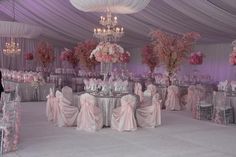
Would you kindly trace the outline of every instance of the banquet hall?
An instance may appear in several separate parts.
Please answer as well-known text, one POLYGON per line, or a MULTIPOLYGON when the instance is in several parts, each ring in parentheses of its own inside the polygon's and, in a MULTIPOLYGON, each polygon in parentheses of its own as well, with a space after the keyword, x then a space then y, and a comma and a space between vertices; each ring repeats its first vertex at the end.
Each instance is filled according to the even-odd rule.
POLYGON ((200 157, 236 157, 236 131, 236 69, 236 0, 0 0, 0 85, 4 89, 0 93, 0 156, 11 157, 138 157, 200 157))

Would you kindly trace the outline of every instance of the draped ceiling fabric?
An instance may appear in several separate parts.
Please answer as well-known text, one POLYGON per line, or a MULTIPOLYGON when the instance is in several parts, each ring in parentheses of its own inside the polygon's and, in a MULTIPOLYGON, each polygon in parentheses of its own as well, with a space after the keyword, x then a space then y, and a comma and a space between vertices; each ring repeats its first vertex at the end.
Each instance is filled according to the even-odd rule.
POLYGON ((22 23, 17 22, 1 21, 0 22, 0 36, 3 37, 10 37, 31 38, 35 38, 39 36, 41 34, 42 30, 40 27, 30 25, 22 23))
POLYGON ((85 0, 70 0, 71 4, 76 8, 82 11, 87 12, 105 12, 108 10, 112 12, 112 13, 125 14, 129 14, 138 12, 145 8, 151 0, 85 0))
MULTIPOLYGON (((143 47, 143 45, 150 41, 149 32, 158 28, 172 33, 179 34, 186 32, 193 31, 199 32, 202 36, 200 43, 219 43, 232 42, 236 37, 236 0, 157 0, 151 0, 147 7, 138 13, 130 14, 118 14, 118 23, 124 27, 125 31, 125 35, 119 43, 127 49, 132 48, 143 47)), ((64 43, 76 44, 78 41, 82 41, 93 37, 93 29, 99 26, 98 21, 102 13, 88 12, 83 12, 75 8, 70 2, 70 0, 16 0, 16 20, 21 22, 38 26, 43 28, 43 37, 60 41, 64 43)), ((12 12, 11 1, 5 0, 0 0, 0 12, 4 13, 4 17, 0 17, 5 19, 7 16, 11 16, 12 12)), ((124 0, 125 3, 132 0, 124 0)), ((87 2, 88 0, 83 0, 87 2)))

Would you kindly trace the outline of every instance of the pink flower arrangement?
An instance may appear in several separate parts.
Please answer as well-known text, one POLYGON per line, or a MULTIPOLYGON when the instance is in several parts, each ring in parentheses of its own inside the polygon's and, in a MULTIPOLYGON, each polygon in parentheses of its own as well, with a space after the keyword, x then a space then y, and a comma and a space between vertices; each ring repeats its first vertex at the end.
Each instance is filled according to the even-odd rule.
POLYGON ((115 63, 120 61, 120 58, 121 54, 125 53, 123 48, 120 45, 108 42, 100 42, 97 46, 92 52, 90 56, 90 58, 95 57, 95 59, 99 62, 111 63, 115 63))
POLYGON ((33 60, 34 56, 32 55, 34 54, 29 52, 24 54, 24 59, 27 60, 33 60))
POLYGON ((230 54, 229 59, 229 63, 232 65, 236 65, 236 51, 234 51, 230 54))
POLYGON ((40 43, 39 41, 37 48, 36 53, 38 61, 44 66, 42 67, 47 67, 50 63, 54 61, 54 53, 52 45, 46 42, 42 41, 40 43))
POLYGON ((94 70, 96 65, 99 63, 95 60, 95 58, 94 57, 90 58, 90 55, 93 49, 94 50, 96 48, 97 44, 98 43, 92 40, 86 40, 86 41, 78 43, 76 47, 75 48, 75 54, 80 60, 79 64, 80 63, 83 66, 90 70, 94 70))
POLYGON ((120 55, 120 59, 119 59, 121 63, 128 63, 130 60, 130 55, 131 57, 130 52, 127 51, 125 52, 120 55))
POLYGON ((236 41, 235 39, 232 43, 233 47, 233 50, 229 57, 229 63, 232 65, 236 65, 236 41))
POLYGON ((69 49, 65 48, 63 52, 61 52, 60 58, 62 61, 66 61, 70 63, 73 67, 74 69, 76 67, 79 61, 79 57, 78 59, 76 55, 75 56, 75 51, 73 51, 69 49))
POLYGON ((189 58, 189 63, 194 65, 198 65, 202 64, 204 55, 200 52, 195 52, 197 53, 191 53, 191 54, 189 58))
POLYGON ((158 55, 159 58, 161 63, 163 63, 166 67, 166 69, 169 74, 169 78, 176 72, 178 68, 186 57, 187 57, 187 54, 191 51, 194 44, 196 40, 200 38, 199 34, 195 32, 191 32, 183 34, 182 37, 173 35, 157 30, 151 34, 152 36, 154 48, 154 52, 158 55))
POLYGON ((150 45, 147 45, 143 48, 141 52, 142 54, 141 53, 142 59, 142 63, 147 65, 150 69, 151 72, 153 72, 156 66, 157 67, 159 64, 159 60, 158 56, 153 50, 154 46, 153 48, 153 45, 149 44, 150 45))

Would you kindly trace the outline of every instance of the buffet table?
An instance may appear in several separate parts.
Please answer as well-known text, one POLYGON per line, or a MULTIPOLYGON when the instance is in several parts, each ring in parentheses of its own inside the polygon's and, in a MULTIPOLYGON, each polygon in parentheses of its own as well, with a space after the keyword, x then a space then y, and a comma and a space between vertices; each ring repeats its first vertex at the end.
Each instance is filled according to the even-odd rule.
POLYGON ((55 84, 51 83, 46 83, 36 86, 32 86, 32 84, 31 83, 19 82, 14 81, 10 80, 3 80, 3 82, 5 90, 10 90, 8 89, 15 90, 18 85, 19 91, 19 93, 18 93, 21 98, 21 101, 25 102, 34 101, 46 101, 46 96, 49 94, 50 88, 55 88, 55 84))

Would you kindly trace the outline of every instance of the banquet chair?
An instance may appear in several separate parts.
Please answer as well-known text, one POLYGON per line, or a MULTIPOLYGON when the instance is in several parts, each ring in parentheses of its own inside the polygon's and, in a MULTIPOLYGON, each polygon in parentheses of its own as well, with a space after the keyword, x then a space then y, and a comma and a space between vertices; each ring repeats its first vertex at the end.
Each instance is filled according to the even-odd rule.
POLYGON ((136 110, 136 114, 138 126, 143 127, 151 127, 153 128, 158 126, 161 125, 161 102, 160 95, 157 93, 153 96, 152 101, 152 105, 150 106, 139 108, 136 110))
POLYGON ((135 116, 135 112, 136 104, 137 101, 135 96, 130 94, 126 95, 121 98, 121 106, 114 109, 113 109, 111 121, 111 128, 120 131, 134 131, 138 128, 137 127, 135 116))
POLYGON ((65 127, 75 126, 76 124, 79 111, 78 107, 72 106, 71 100, 70 102, 66 97, 65 98, 63 94, 60 94, 59 97, 59 113, 61 117, 62 121, 62 123, 59 123, 58 126, 67 126, 65 127))
POLYGON ((200 101, 199 98, 199 97, 196 92, 196 87, 194 85, 190 85, 188 88, 188 91, 186 99, 186 103, 185 107, 187 111, 192 111, 192 108, 200 101))
POLYGON ((52 106, 53 112, 52 111, 53 115, 53 122, 54 122, 56 126, 60 127, 65 126, 62 116, 60 107, 59 103, 60 104, 61 97, 63 96, 61 92, 57 90, 55 96, 56 96, 53 100, 52 106))
POLYGON ((165 103, 166 109, 167 110, 177 110, 177 111, 181 110, 180 98, 178 97, 180 97, 179 88, 177 86, 173 85, 172 85, 168 87, 167 92, 168 92, 167 94, 167 98, 165 103))
POLYGON ((48 96, 45 98, 47 98, 46 107, 46 115, 48 119, 48 121, 53 121, 53 108, 55 97, 54 97, 52 88, 50 88, 50 92, 48 96))
POLYGON ((151 84, 150 83, 147 87, 147 88, 144 92, 144 96, 153 96, 157 91, 157 89, 155 85, 151 84))
POLYGON ((4 102, 3 113, 3 117, 0 123, 0 125, 2 136, 3 137, 1 142, 2 146, 0 147, 2 147, 1 151, 3 152, 7 152, 14 151, 17 149, 17 144, 19 143, 20 127, 20 102, 16 100, 12 100, 14 101, 6 101, 4 102))
POLYGON ((69 101, 70 101, 72 105, 73 103, 73 91, 71 87, 65 86, 62 88, 62 92, 63 96, 64 97, 69 101))
POLYGON ((230 99, 227 99, 227 96, 225 92, 218 92, 214 91, 213 94, 213 103, 214 107, 213 114, 213 120, 215 123, 222 124, 226 125, 230 123, 233 123, 234 119, 234 112, 233 108, 230 103, 230 99))
POLYGON ((80 104, 81 108, 79 114, 78 113, 77 124, 77 130, 82 130, 92 132, 96 131, 101 129, 103 125, 103 117, 101 109, 96 106, 96 98, 93 96, 87 93, 85 93, 80 96, 80 104))
POLYGON ((139 96, 140 102, 144 102, 143 101, 144 96, 142 90, 142 85, 139 83, 135 83, 134 90, 134 94, 135 94, 139 96))
POLYGON ((199 84, 197 86, 196 84, 196 89, 199 93, 200 99, 200 101, 206 100, 206 87, 202 86, 204 85, 199 84))

